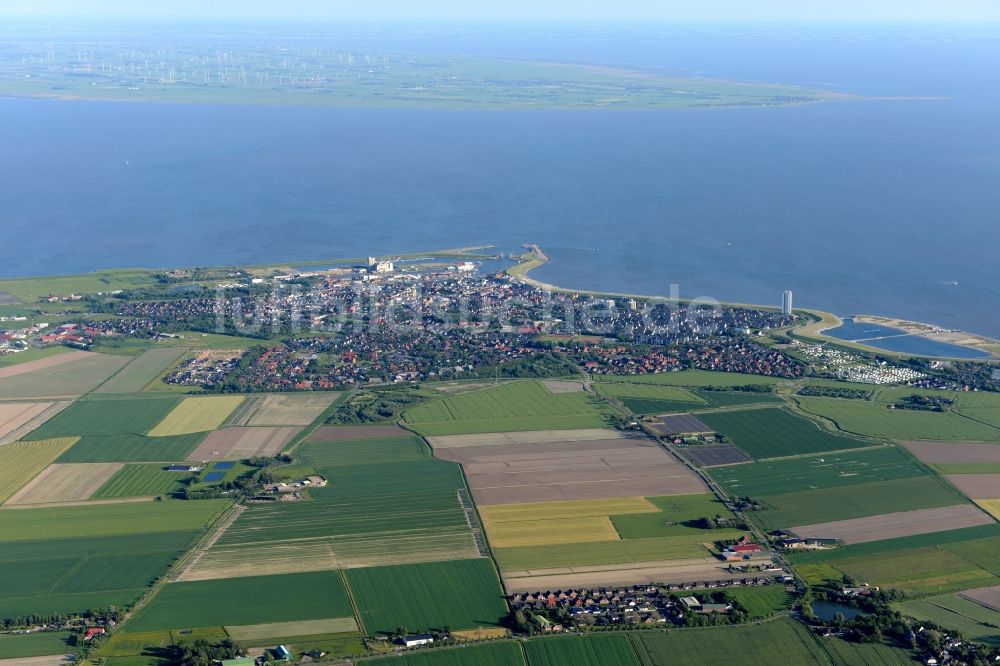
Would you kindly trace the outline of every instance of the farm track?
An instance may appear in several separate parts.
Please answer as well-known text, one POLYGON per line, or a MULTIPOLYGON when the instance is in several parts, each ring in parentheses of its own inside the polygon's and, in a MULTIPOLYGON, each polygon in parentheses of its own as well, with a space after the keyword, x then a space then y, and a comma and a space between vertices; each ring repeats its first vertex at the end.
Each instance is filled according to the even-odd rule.
POLYGON ((464 511, 467 523, 471 529, 476 548, 480 555, 484 557, 489 557, 490 553, 487 541, 482 529, 479 526, 479 520, 474 503, 472 501, 466 489, 457 489, 457 493, 459 501, 464 511))
POLYGON ((151 601, 155 598, 166 584, 175 580, 179 572, 184 570, 193 554, 200 551, 202 544, 211 539, 218 538, 216 534, 221 534, 220 525, 229 525, 235 518, 230 519, 230 514, 239 510, 240 505, 233 505, 228 512, 222 512, 193 546, 188 548, 160 578, 156 580, 122 617, 118 626, 118 632, 121 626, 133 618, 151 601))
POLYGON ((186 573, 197 565, 207 552, 218 540, 222 535, 239 517, 247 509, 246 505, 236 504, 222 522, 217 521, 207 539, 203 539, 195 548, 189 550, 185 558, 187 563, 181 568, 175 569, 169 577, 173 583, 183 579, 186 573))
POLYGON ((133 497, 110 498, 81 501, 67 501, 29 504, 4 504, 0 511, 27 509, 81 507, 126 504, 150 502, 155 501, 155 496, 139 496, 133 497))

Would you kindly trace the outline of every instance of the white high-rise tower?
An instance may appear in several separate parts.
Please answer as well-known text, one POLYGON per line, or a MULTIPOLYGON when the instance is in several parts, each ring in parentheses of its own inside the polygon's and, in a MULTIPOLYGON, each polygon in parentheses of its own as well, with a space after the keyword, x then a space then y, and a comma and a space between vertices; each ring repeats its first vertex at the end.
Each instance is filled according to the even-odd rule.
POLYGON ((782 303, 782 313, 786 315, 791 315, 793 310, 793 293, 790 289, 783 292, 782 303))

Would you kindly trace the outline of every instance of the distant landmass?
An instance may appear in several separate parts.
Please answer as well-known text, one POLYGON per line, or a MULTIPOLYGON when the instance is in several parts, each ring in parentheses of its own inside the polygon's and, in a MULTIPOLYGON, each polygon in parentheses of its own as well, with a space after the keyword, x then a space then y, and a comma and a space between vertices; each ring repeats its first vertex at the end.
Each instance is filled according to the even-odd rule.
POLYGON ((261 38, 221 45, 216 41, 198 38, 179 42, 147 35, 130 40, 118 35, 104 41, 79 41, 79 35, 48 43, 9 42, 0 46, 0 95, 17 97, 206 103, 445 108, 466 109, 531 108, 620 108, 645 109, 710 107, 767 106, 807 103, 844 96, 798 86, 687 77, 668 77, 636 69, 496 58, 289 45, 261 38))

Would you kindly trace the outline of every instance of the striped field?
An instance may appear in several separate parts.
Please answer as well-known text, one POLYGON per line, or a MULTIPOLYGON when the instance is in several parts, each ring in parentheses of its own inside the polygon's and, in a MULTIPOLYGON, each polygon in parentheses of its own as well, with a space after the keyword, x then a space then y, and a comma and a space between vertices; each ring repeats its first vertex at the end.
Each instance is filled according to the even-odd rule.
POLYGON ((150 436, 161 437, 211 431, 220 427, 232 411, 238 407, 243 400, 243 396, 211 396, 186 398, 149 432, 150 436))
POLYGON ((74 437, 64 437, 30 442, 17 442, 0 447, 0 503, 7 500, 74 444, 80 438, 74 437))

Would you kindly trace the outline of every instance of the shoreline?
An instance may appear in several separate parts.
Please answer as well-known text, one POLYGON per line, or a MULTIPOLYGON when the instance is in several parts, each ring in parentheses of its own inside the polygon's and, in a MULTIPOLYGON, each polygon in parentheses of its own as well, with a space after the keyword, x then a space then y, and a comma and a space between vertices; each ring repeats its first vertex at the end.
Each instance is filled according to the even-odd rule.
MULTIPOLYGON (((988 337, 926 323, 873 315, 855 315, 856 320, 896 328, 910 335, 919 335, 933 341, 987 353, 989 357, 981 359, 971 359, 955 357, 922 355, 892 351, 826 335, 826 331, 839 327, 844 323, 844 318, 832 313, 814 309, 796 308, 796 312, 808 315, 815 320, 789 330, 794 334, 821 344, 830 344, 866 352, 905 358, 920 358, 988 362, 1000 359, 1000 341, 988 337)), ((692 302, 682 299, 675 301, 668 297, 603 291, 571 289, 548 283, 530 276, 529 272, 549 262, 549 258, 537 244, 527 243, 522 246, 529 251, 521 256, 520 262, 506 271, 512 278, 541 289, 557 293, 573 293, 589 295, 639 299, 655 302, 692 302)), ((749 308, 768 311, 776 311, 780 309, 776 306, 718 301, 723 306, 749 308)))
POLYGON ((900 330, 909 335, 927 338, 932 341, 987 352, 995 356, 1000 352, 1000 340, 977 334, 971 333, 958 329, 951 329, 931 324, 898 318, 861 314, 854 317, 857 322, 876 324, 900 330))

